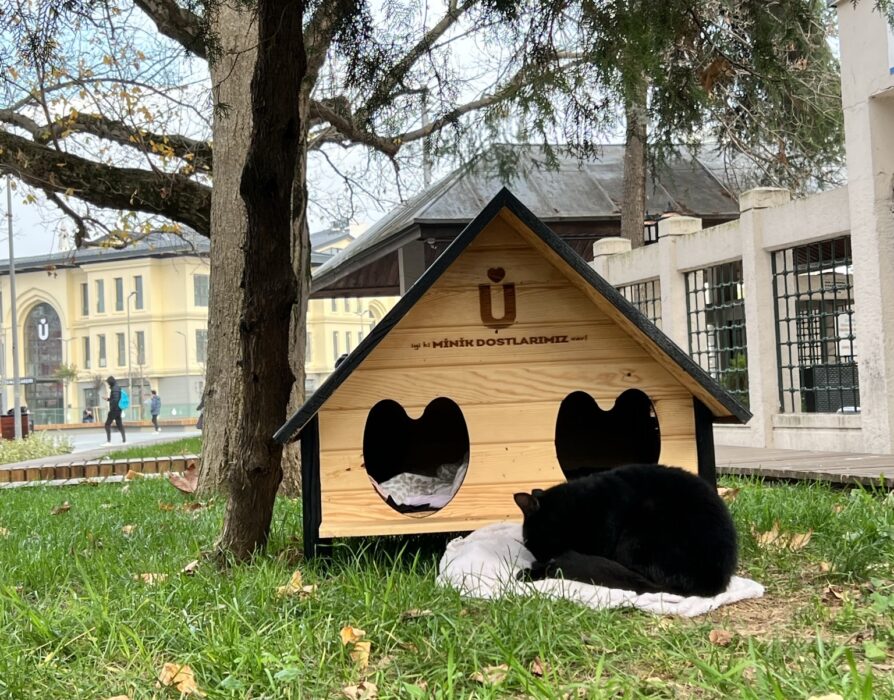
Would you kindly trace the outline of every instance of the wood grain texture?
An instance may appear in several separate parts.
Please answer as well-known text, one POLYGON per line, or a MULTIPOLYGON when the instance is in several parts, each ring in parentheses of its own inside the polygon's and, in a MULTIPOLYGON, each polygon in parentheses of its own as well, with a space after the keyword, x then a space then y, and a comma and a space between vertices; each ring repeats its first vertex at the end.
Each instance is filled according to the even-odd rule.
MULTIPOLYGON (((552 442, 555 438, 556 423, 560 402, 555 401, 500 404, 470 404, 462 408, 471 443, 475 445, 506 445, 518 440, 521 435, 528 442, 552 442)), ((364 409, 325 410, 320 413, 321 442, 325 450, 362 451, 363 435, 369 410, 364 409)), ((692 437, 694 433, 691 399, 687 393, 676 398, 662 399, 654 402, 662 438, 679 437, 692 437)), ((403 406, 410 418, 419 419, 427 405, 418 403, 403 406)), ((601 409, 608 411, 612 408, 616 395, 594 397, 601 409)))
POLYGON ((404 405, 427 403, 439 396, 449 397, 463 408, 470 405, 504 403, 559 402, 572 391, 585 391, 598 396, 616 396, 628 389, 641 389, 653 400, 682 397, 685 393, 677 382, 656 363, 647 361, 594 358, 588 361, 512 364, 508 361, 464 367, 437 367, 384 371, 358 369, 333 393, 324 410, 353 409, 368 409, 381 399, 390 398, 404 405))
POLYGON ((555 448, 556 421, 562 400, 573 391, 585 391, 595 398, 603 410, 609 410, 622 392, 633 388, 643 390, 653 402, 661 431, 661 461, 696 472, 698 465, 691 391, 676 366, 657 356, 648 339, 609 303, 569 279, 567 266, 532 241, 538 236, 525 236, 505 216, 499 216, 482 232, 334 391, 319 412, 320 537, 470 530, 494 521, 521 519, 511 495, 517 491, 545 488, 564 480, 555 448), (374 491, 363 465, 363 434, 370 409, 384 398, 399 402, 412 418, 418 418, 430 402, 439 396, 454 400, 462 411, 470 439, 470 465, 458 493, 441 511, 415 516, 396 512, 374 491), (505 316, 504 299, 514 293, 516 316, 512 325, 496 329, 484 324, 479 285, 487 285, 493 320, 505 316))
POLYGON ((521 521, 521 514, 513 499, 513 493, 517 491, 528 491, 543 486, 538 482, 514 481, 510 483, 490 484, 479 484, 464 486, 451 502, 442 509, 425 517, 414 517, 399 513, 386 504, 375 492, 369 489, 323 493, 323 517, 320 527, 320 537, 328 537, 380 534, 401 534, 460 531, 471 530, 489 523, 506 520, 521 521))

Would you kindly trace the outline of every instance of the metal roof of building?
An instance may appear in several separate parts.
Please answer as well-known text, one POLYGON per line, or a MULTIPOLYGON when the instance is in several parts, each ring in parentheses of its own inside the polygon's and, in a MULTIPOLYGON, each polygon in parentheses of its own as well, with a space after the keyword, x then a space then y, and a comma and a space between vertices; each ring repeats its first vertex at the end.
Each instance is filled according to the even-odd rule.
MULTIPOLYGON (((188 229, 180 233, 154 232, 124 248, 100 247, 91 247, 64 251, 38 256, 16 257, 16 272, 21 273, 52 268, 79 267, 85 265, 103 263, 119 260, 130 260, 151 257, 162 257, 191 256, 208 257, 210 250, 210 243, 208 238, 188 229)), ((311 267, 321 265, 332 258, 332 253, 311 252, 311 267)), ((7 275, 9 271, 9 260, 0 260, 0 276, 7 275)))
MULTIPOLYGON (((370 263, 402 246, 416 235, 415 228, 422 224, 462 224, 470 222, 503 186, 511 186, 514 193, 543 222, 618 220, 623 196, 623 145, 604 145, 597 159, 582 161, 575 156, 557 153, 557 167, 548 167, 547 155, 542 147, 526 145, 497 145, 470 164, 455 170, 379 220, 338 254, 315 271, 313 289, 318 292, 366 262, 370 263), (512 178, 505 182, 496 164, 498 158, 505 158, 515 159, 512 178)), ((719 179, 710 162, 683 149, 680 156, 671 159, 653 174, 647 174, 647 213, 674 212, 706 218, 733 219, 739 212, 736 195, 719 179)))

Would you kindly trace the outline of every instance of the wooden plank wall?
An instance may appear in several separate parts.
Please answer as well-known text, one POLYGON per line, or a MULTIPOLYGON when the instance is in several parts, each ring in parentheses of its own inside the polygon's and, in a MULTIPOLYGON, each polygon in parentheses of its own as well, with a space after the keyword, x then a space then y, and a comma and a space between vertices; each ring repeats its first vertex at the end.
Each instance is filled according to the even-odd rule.
POLYGON ((661 461, 697 471, 692 395, 641 347, 500 217, 492 222, 329 399, 320 413, 322 520, 320 531, 322 537, 468 530, 499 520, 520 518, 512 497, 515 491, 546 487, 564 480, 554 445, 555 423, 561 401, 572 391, 588 391, 606 411, 623 390, 639 387, 654 402, 662 438, 661 461), (396 512, 375 493, 363 467, 362 443, 366 417, 374 404, 385 398, 400 402, 411 417, 418 418, 428 403, 441 395, 454 400, 464 413, 471 443, 469 468, 462 487, 448 506, 426 517, 411 517, 396 512), (517 315, 515 324, 499 331, 482 325, 478 285, 491 283, 486 274, 497 267, 505 270, 505 280, 493 286, 494 318, 503 316, 501 283, 515 283, 517 315), (533 336, 567 336, 570 342, 515 345, 485 345, 489 342, 533 336), (473 347, 436 347, 440 341, 461 339, 473 347))

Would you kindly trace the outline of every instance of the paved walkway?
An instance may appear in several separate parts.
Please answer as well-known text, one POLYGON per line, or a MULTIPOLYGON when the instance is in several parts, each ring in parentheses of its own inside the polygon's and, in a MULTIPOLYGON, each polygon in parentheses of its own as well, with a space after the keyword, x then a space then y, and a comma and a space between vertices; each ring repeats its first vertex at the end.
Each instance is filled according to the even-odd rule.
POLYGON ((894 489, 894 455, 884 455, 804 451, 716 445, 715 450, 718 473, 798 480, 812 480, 846 484, 882 485, 886 488, 894 489))

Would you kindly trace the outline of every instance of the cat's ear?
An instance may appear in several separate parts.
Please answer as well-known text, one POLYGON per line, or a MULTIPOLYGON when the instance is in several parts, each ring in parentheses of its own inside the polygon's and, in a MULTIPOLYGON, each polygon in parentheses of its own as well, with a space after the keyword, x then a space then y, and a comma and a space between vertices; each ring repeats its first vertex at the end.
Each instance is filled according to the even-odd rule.
POLYGON ((522 492, 514 494, 514 500, 522 512, 526 516, 535 512, 539 509, 540 503, 536 495, 535 495, 522 492))
POLYGON ((532 491, 532 495, 537 498, 538 498, 544 495, 544 491, 545 490, 537 488, 539 489, 533 489, 532 491))

